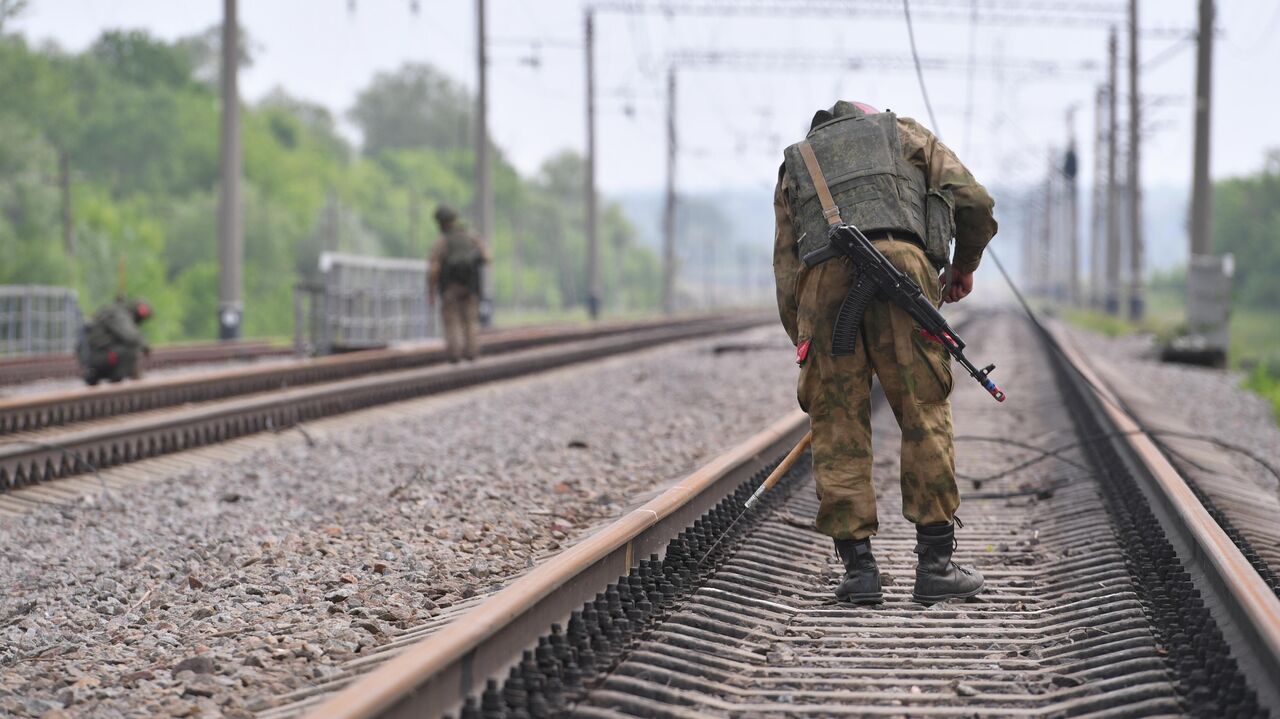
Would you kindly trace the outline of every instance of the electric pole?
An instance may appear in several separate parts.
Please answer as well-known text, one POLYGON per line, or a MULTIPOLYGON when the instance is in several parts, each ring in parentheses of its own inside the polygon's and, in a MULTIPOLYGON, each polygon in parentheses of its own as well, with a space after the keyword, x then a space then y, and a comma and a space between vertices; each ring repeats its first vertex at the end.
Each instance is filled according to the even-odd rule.
POLYGON ((1043 225, 1040 235, 1040 251, 1037 256, 1040 292, 1046 298, 1053 298, 1056 294, 1057 286, 1056 269, 1051 259, 1054 253, 1053 233, 1055 209, 1054 192, 1054 177, 1057 173, 1055 158, 1051 150, 1049 154, 1049 166, 1044 185, 1043 210, 1043 225))
POLYGON ((595 87, 594 64, 594 12, 589 4, 585 11, 586 133, 586 179, 585 190, 587 265, 587 307, 590 318, 594 320, 598 317, 600 300, 598 253, 599 240, 598 231, 598 210, 596 186, 595 87))
POLYGON ((1108 45, 1108 78, 1107 169, 1107 226, 1105 262, 1105 284, 1104 309, 1109 314, 1118 314, 1120 281, 1120 235, 1117 171, 1117 115, 1118 109, 1117 64, 1117 34, 1114 26, 1110 33, 1108 45))
MULTIPOLYGON (((489 152, 487 115, 488 111, 487 80, 487 45, 485 0, 476 0, 476 27, 478 87, 476 102, 475 155, 477 196, 475 205, 477 233, 493 248, 494 244, 494 203, 489 152)), ((482 300, 492 301, 492 269, 486 266, 482 271, 482 300)), ((482 312, 482 318, 488 323, 489 315, 482 312)))
POLYGON ((241 194, 242 159, 238 96, 238 61, 239 57, 237 0, 224 0, 224 15, 221 33, 221 96, 220 185, 218 227, 219 249, 219 278, 218 335, 220 340, 236 340, 242 335, 242 286, 243 232, 241 194))
POLYGON ((1142 205, 1140 171, 1141 125, 1140 112, 1138 25, 1138 0, 1129 0, 1129 112, 1128 201, 1130 252, 1130 271, 1129 316, 1131 320, 1140 320, 1144 313, 1143 286, 1144 243, 1142 228, 1142 205))
POLYGON ((676 85, 676 72, 674 66, 668 69, 667 88, 667 158, 666 192, 664 216, 663 263, 663 285, 662 300, 664 313, 669 315, 674 312, 675 268, 676 202, 676 192, 675 185, 677 152, 676 109, 677 90, 676 85))
POLYGON ((1069 138, 1067 150, 1063 159, 1062 171, 1066 193, 1065 217, 1066 226, 1064 234, 1067 242, 1066 255, 1067 272, 1065 278, 1066 286, 1065 299, 1071 306, 1079 305, 1079 255, 1078 206, 1078 161, 1074 128, 1074 108, 1068 111, 1069 138))
POLYGON ((418 230, 420 215, 419 197, 415 189, 411 188, 408 196, 407 220, 408 220, 406 249, 411 255, 420 252, 417 242, 418 230))
POLYGON ((72 176, 69 155, 66 150, 58 149, 59 183, 61 203, 62 227, 64 249, 68 259, 73 259, 75 255, 75 245, 74 224, 72 200, 72 176))
POLYGON ((1215 13, 1213 0, 1199 0, 1199 23, 1197 47, 1196 97, 1194 115, 1193 181, 1190 216, 1191 257, 1211 255, 1211 230, 1212 186, 1209 178, 1212 81, 1213 26, 1215 13))
POLYGON ((1090 303, 1092 307, 1099 308, 1103 306, 1104 297, 1102 289, 1103 284, 1102 257, 1103 250, 1104 218, 1103 214, 1106 134, 1106 86, 1098 85, 1095 94, 1094 168, 1092 178, 1092 195, 1091 206, 1089 267, 1090 303))
MULTIPOLYGON (((1194 146, 1190 228, 1191 251, 1187 282, 1187 324, 1195 343, 1180 354, 1197 363, 1225 368, 1230 344, 1229 328, 1233 263, 1231 255, 1215 256, 1212 251, 1212 187, 1210 179, 1210 130, 1212 111, 1212 61, 1215 9, 1213 0, 1200 0, 1199 9, 1194 146)), ((1179 357, 1179 349, 1175 340, 1172 357, 1179 357)))

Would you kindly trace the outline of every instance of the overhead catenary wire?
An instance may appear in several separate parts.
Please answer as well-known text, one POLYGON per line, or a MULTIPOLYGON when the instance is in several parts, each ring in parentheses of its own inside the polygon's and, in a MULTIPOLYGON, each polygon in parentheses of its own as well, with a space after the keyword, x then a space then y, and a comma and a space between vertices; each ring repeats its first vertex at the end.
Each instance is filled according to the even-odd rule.
POLYGON ((938 126, 925 83, 923 71, 918 53, 910 11, 910 5, 909 0, 903 0, 903 11, 907 29, 912 57, 921 91, 934 133, 938 133, 938 126))

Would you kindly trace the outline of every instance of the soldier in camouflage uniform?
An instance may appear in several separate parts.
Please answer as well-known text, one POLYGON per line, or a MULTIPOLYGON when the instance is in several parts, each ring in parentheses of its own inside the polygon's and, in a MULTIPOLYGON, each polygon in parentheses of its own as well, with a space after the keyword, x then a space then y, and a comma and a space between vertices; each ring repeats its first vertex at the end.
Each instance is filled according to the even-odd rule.
POLYGON ((428 277, 428 302, 433 305, 438 293, 442 301, 442 316, 448 356, 452 363, 464 358, 474 360, 478 355, 477 330, 479 322, 480 274, 482 265, 488 261, 489 256, 481 240, 468 232, 458 221, 457 213, 450 207, 442 205, 434 212, 441 233, 430 255, 428 277))
POLYGON ((140 377, 140 355, 149 354, 150 348, 138 327, 152 315, 150 306, 142 300, 121 300, 100 310, 86 327, 78 349, 79 360, 85 373, 84 378, 88 385, 95 385, 100 381, 119 382, 126 378, 136 379, 140 377))
POLYGON ((923 603, 975 595, 983 585, 981 574, 950 561, 954 545, 953 517, 960 502, 955 480, 952 418, 948 399, 953 385, 950 357, 940 344, 923 337, 905 311, 877 298, 866 309, 855 354, 832 357, 831 338, 837 311, 856 275, 845 257, 806 268, 801 258, 825 244, 827 223, 840 220, 858 226, 893 265, 913 279, 936 305, 969 295, 982 252, 997 230, 991 197, 950 150, 918 122, 844 100, 816 114, 806 141, 788 148, 775 193, 776 232, 774 262, 778 306, 785 329, 797 348, 800 371, 797 400, 811 418, 815 475, 820 504, 815 526, 833 539, 847 571, 835 594, 842 600, 863 603, 882 602, 881 584, 870 542, 878 527, 872 472, 870 398, 872 374, 877 376, 902 431, 900 478, 904 516, 917 526, 919 560, 913 597, 923 603), (832 198, 830 212, 825 214, 818 179, 832 198), (951 235, 956 239, 954 259, 948 258, 951 235))

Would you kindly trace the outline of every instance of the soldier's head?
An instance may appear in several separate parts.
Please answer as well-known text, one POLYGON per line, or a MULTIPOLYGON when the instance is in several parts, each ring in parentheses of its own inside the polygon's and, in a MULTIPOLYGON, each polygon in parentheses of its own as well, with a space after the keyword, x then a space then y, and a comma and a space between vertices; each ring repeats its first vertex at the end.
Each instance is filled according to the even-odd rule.
POLYGON ((458 216, 456 211, 451 207, 447 205, 441 204, 437 208, 434 214, 435 219, 442 230, 448 230, 456 223, 458 216))
POLYGON ((863 116, 877 114, 881 111, 868 104, 855 101, 839 100, 829 109, 820 110, 815 114, 811 123, 811 130, 822 124, 837 118, 847 116, 863 116))
POLYGON ((135 322, 140 324, 148 319, 152 314, 152 309, 146 301, 141 299, 135 299, 128 302, 128 308, 135 322))

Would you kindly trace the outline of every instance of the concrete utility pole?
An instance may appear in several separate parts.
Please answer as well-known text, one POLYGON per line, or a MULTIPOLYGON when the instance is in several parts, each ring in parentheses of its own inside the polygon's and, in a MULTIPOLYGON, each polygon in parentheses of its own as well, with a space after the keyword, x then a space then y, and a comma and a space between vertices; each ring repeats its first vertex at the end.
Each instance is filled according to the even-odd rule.
MULTIPOLYGON (((494 203, 489 152, 487 115, 488 109, 487 82, 487 44, 485 0, 476 0, 476 28, 478 85, 476 103, 475 152, 477 200, 475 204, 476 220, 476 231, 492 249, 494 245, 494 203)), ((489 301, 492 297, 492 268, 486 267, 482 272, 482 298, 489 301)))
POLYGON ((1102 261, 1104 225, 1104 215, 1102 211, 1104 200, 1105 152, 1106 138, 1105 112, 1107 91, 1104 85, 1098 85, 1095 94, 1094 168, 1092 178, 1092 190, 1090 231, 1089 276, 1089 291, 1090 305, 1095 308, 1101 308, 1104 302, 1102 261))
POLYGON ((594 11, 589 5, 585 11, 585 28, 586 116, 586 180, 585 189, 587 264, 587 307, 590 318, 594 320, 599 315, 600 295, 598 250, 599 245, 598 210, 596 185, 595 88, 594 61, 594 11))
POLYGON ((1040 251, 1037 257, 1040 293, 1047 298, 1055 298, 1057 293, 1057 269, 1051 259, 1054 255, 1054 218, 1055 212, 1054 181, 1057 170, 1054 154, 1049 152, 1049 170, 1044 183, 1043 210, 1043 224, 1040 235, 1040 251))
POLYGON ((1036 243, 1036 218, 1037 208, 1033 200, 1032 191, 1029 191, 1024 206, 1022 249, 1022 267, 1023 279, 1029 295, 1036 295, 1039 291, 1037 272, 1036 243))
POLYGON ((418 229, 420 213, 419 197, 417 191, 411 188, 408 199, 407 218, 408 222, 406 247, 411 254, 420 251, 417 245, 418 229))
POLYGON ((1118 104, 1117 67, 1117 35, 1114 26, 1109 34, 1108 55, 1109 59, 1107 145, 1107 243, 1105 257, 1105 276, 1104 309, 1109 314, 1118 314, 1120 281, 1120 232, 1118 199, 1117 165, 1117 109, 1118 104))
POLYGON ((676 106, 677 92, 675 67, 668 69, 667 96, 667 162, 666 193, 664 214, 663 265, 663 284, 662 301, 664 313, 671 315, 674 311, 675 269, 676 201, 675 179, 676 175, 677 143, 676 122, 676 106))
POLYGON ((1129 114, 1128 201, 1130 252, 1129 316, 1131 320, 1140 320, 1144 314, 1143 284, 1144 246, 1142 227, 1142 211, 1140 169, 1141 128, 1140 107, 1138 27, 1138 0, 1129 0, 1129 114))
POLYGON ((72 179, 69 156, 66 151, 60 149, 58 153, 59 171, 59 184, 61 200, 62 226, 64 250, 68 258, 74 258, 76 249, 75 244, 73 211, 72 202, 72 179))
POLYGON ((1193 181, 1190 216, 1190 250, 1192 257, 1211 254, 1211 229, 1212 189, 1209 175, 1212 80, 1213 28, 1215 10, 1213 0, 1200 0, 1197 55, 1196 96, 1194 115, 1193 181))
POLYGON ((1187 324, 1194 341, 1189 346, 1179 347, 1175 339, 1170 357, 1221 367, 1226 366, 1230 342, 1229 327, 1233 262, 1230 256, 1215 256, 1212 252, 1211 220, 1213 188, 1210 181, 1210 138, 1212 87, 1212 60, 1215 7, 1213 0, 1200 0, 1199 15, 1195 116, 1195 137, 1190 227, 1191 256, 1188 270, 1187 324))
POLYGON ((1074 307, 1080 303, 1079 278, 1078 183, 1078 159, 1076 151, 1076 140, 1074 130, 1074 108, 1068 111, 1069 138, 1067 150, 1063 159, 1062 171, 1066 193, 1066 201, 1065 212, 1066 226, 1064 234, 1067 242, 1066 257, 1067 270, 1065 274, 1066 289, 1065 300, 1074 307))
POLYGON ((219 278, 218 335, 220 340, 236 340, 242 335, 243 306, 242 297, 243 229, 241 194, 242 155, 240 131, 238 94, 238 61, 239 57, 237 0, 224 0, 224 14, 221 37, 221 90, 220 187, 218 226, 219 252, 219 278))

